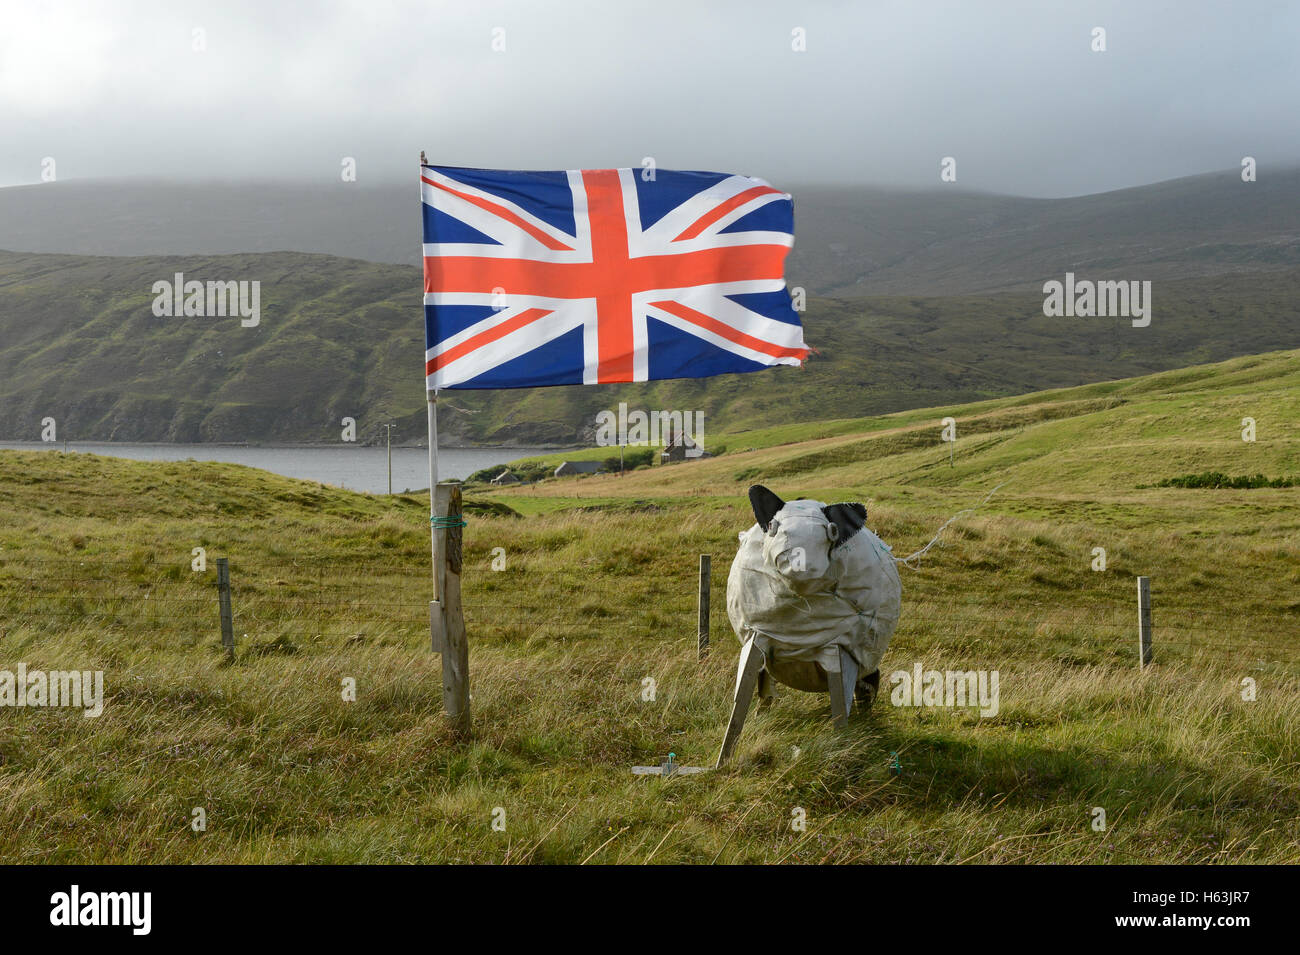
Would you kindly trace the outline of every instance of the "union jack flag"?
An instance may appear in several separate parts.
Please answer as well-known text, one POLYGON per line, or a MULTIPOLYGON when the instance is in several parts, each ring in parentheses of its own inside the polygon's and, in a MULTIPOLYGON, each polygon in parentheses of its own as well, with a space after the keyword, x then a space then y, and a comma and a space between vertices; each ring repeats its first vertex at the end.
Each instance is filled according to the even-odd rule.
POLYGON ((799 365, 807 354, 800 322, 784 282, 783 263, 793 243, 792 197, 756 179, 736 175, 658 170, 651 179, 639 170, 504 171, 422 165, 421 170, 427 389, 484 389, 625 382, 754 371, 776 364, 799 365))

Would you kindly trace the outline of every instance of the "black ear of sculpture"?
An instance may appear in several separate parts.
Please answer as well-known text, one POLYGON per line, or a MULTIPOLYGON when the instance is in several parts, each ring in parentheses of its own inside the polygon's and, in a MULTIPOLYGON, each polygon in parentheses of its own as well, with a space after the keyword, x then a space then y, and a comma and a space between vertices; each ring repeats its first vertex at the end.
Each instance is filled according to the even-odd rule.
POLYGON ((749 497, 755 518, 760 527, 766 532, 774 515, 784 507, 785 502, 775 494, 762 485, 752 485, 749 490, 749 497))
POLYGON ((834 546, 840 546, 865 526, 866 514, 866 508, 862 503, 839 503, 823 507, 823 512, 829 521, 838 527, 839 533, 834 546))

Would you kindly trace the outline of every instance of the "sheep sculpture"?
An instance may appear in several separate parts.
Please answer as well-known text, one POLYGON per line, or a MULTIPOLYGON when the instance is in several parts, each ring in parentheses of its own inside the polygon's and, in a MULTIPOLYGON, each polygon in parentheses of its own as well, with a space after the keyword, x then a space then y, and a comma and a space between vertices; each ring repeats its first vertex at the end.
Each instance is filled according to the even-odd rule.
POLYGON ((832 716, 838 726, 846 721, 855 699, 863 710, 872 704, 879 686, 879 664, 900 617, 901 583, 890 547, 865 526, 866 508, 860 503, 825 504, 804 498, 786 502, 767 488, 757 484, 748 491, 756 523, 739 536, 740 545, 728 575, 727 613, 741 646, 732 714, 716 765, 721 766, 731 754, 756 690, 764 703, 771 702, 773 680, 796 689, 830 694, 832 716))

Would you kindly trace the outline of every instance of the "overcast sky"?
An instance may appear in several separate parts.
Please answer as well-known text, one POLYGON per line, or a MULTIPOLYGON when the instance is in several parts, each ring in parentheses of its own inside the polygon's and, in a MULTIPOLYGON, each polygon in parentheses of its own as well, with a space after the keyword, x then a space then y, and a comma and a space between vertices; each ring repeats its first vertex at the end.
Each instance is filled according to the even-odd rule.
POLYGON ((1255 156, 1261 169, 1300 164, 1300 3, 1267 0, 1074 2, 1069 0, 834 2, 555 0, 386 2, 382 0, 38 2, 5 0, 0 42, 0 186, 40 182, 44 157, 53 157, 59 181, 106 177, 338 179, 344 157, 355 157, 359 184, 412 177, 420 148, 441 164, 518 168, 636 167, 648 155, 663 167, 737 172, 794 184, 831 181, 938 188, 942 157, 955 157, 958 187, 1037 196, 1077 195, 1238 166, 1243 156, 1255 156), (1092 52, 1095 27, 1105 28, 1106 52, 1092 52), (795 28, 805 30, 806 52, 792 50, 795 28))

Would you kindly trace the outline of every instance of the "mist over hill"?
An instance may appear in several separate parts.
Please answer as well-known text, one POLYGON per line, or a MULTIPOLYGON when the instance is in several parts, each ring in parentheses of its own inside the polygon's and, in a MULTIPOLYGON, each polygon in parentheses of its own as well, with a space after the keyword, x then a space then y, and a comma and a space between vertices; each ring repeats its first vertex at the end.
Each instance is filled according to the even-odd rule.
MULTIPOLYGON (((814 184, 776 183, 796 197, 796 245, 788 264, 789 281, 815 295, 947 295, 1023 290, 1070 270, 1104 272, 1117 278, 1162 279, 1300 267, 1300 169, 1261 169, 1257 182, 1245 183, 1236 169, 1076 198, 1034 199, 962 191, 957 185, 920 192, 814 184)), ((317 253, 391 264, 418 264, 421 244, 418 188, 412 183, 377 185, 340 182, 331 186, 276 182, 154 182, 129 180, 67 181, 0 189, 0 249, 85 255, 203 255, 285 251, 317 253)))

